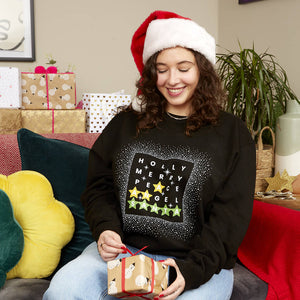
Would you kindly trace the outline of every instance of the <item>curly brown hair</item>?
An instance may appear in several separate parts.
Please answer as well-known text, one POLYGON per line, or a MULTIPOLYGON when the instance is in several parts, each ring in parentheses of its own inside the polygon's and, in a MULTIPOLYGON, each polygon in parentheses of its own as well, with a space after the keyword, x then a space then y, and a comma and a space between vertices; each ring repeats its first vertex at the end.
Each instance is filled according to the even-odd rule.
MULTIPOLYGON (((207 60, 205 56, 198 52, 188 49, 194 54, 198 68, 200 72, 200 78, 198 84, 192 97, 192 109, 193 113, 188 117, 186 124, 185 134, 188 135, 197 130, 201 127, 207 125, 213 125, 217 124, 220 112, 226 100, 226 95, 222 86, 221 81, 215 70, 213 65, 207 60)), ((166 100, 157 88, 156 84, 157 80, 157 76, 156 63, 157 57, 160 51, 149 58, 144 67, 141 79, 137 81, 136 86, 138 88, 137 97, 139 100, 141 107, 141 112, 137 112, 138 117, 137 132, 139 134, 141 130, 157 127, 163 118, 167 101, 166 100)))

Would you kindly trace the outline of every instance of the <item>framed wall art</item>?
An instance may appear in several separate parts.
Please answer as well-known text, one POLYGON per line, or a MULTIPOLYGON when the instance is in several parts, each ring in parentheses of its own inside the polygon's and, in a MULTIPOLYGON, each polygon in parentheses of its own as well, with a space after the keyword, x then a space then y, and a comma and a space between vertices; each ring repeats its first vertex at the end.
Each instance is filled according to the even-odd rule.
POLYGON ((35 59, 34 12, 34 0, 0 0, 0 61, 34 61, 35 59))
POLYGON ((263 1, 261 0, 238 0, 239 2, 239 4, 244 4, 258 1, 263 1))

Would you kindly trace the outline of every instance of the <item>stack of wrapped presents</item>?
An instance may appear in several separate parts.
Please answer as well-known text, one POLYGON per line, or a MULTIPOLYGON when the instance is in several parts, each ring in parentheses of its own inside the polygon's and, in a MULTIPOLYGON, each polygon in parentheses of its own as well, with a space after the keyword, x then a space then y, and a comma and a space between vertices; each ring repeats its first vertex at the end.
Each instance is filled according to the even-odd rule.
POLYGON ((15 133, 21 128, 26 128, 40 134, 47 133, 77 133, 86 132, 86 112, 82 109, 76 109, 76 98, 75 73, 57 73, 57 69, 53 66, 46 69, 43 67, 37 67, 34 72, 19 72, 19 69, 14 67, 0 67, 0 134, 11 134, 15 133))
POLYGON ((46 69, 42 66, 37 66, 34 72, 19 72, 19 69, 14 67, 0 67, 0 134, 12 134, 17 132, 21 128, 26 128, 40 134, 47 133, 80 133, 84 132, 101 133, 104 128, 111 119, 118 111, 120 107, 128 106, 131 101, 131 96, 120 92, 112 94, 94 93, 84 93, 80 102, 76 104, 76 95, 75 74, 71 72, 62 73, 58 73, 56 67, 51 66, 46 69))

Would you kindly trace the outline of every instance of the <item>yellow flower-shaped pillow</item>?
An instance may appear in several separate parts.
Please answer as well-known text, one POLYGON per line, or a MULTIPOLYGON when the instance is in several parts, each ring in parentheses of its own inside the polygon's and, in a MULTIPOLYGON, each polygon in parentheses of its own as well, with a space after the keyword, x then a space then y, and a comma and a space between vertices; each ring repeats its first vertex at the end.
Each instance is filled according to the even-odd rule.
POLYGON ((71 239, 74 233, 75 225, 72 214, 67 206, 54 198, 51 184, 46 177, 39 173, 34 171, 20 171, 8 176, 0 175, 0 189, 4 190, 9 197, 13 208, 15 218, 23 229, 24 237, 24 250, 21 258, 17 265, 7 273, 7 279, 19 277, 22 278, 41 278, 49 276, 56 268, 60 260, 61 250, 71 239))

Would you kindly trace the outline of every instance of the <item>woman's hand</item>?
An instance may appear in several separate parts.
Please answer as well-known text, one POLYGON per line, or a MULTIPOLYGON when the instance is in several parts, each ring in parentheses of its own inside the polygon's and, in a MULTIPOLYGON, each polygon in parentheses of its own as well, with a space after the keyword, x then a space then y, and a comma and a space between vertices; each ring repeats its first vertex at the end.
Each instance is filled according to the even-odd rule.
POLYGON ((113 260, 121 253, 124 253, 126 246, 122 243, 120 235, 115 232, 110 230, 106 230, 101 233, 98 240, 97 245, 100 255, 104 261, 108 261, 113 260))
POLYGON ((185 285, 185 280, 178 267, 174 259, 168 258, 163 262, 164 264, 175 268, 177 275, 176 280, 156 298, 153 299, 166 300, 174 300, 184 291, 185 285))

